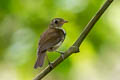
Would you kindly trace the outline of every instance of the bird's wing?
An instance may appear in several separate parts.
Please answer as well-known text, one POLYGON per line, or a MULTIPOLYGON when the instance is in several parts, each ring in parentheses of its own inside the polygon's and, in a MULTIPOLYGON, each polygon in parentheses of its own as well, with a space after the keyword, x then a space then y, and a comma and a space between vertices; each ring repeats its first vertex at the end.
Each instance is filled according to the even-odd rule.
POLYGON ((54 46, 60 42, 62 38, 61 39, 62 35, 61 37, 60 33, 56 32, 56 30, 54 29, 49 30, 51 29, 49 29, 45 32, 44 32, 40 39, 39 44, 38 50, 38 54, 40 54, 40 53, 45 51, 50 48, 54 46))

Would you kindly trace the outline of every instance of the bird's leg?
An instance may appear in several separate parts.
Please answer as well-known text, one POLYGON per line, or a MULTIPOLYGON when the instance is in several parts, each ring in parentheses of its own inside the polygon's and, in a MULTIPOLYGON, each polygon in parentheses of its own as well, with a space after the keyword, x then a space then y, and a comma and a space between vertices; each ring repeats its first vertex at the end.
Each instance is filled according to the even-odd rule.
POLYGON ((48 55, 46 55, 48 62, 48 63, 51 69, 52 67, 53 69, 53 66, 48 57, 48 55))
POLYGON ((64 60, 64 52, 60 51, 55 51, 59 53, 60 53, 63 60, 64 60))

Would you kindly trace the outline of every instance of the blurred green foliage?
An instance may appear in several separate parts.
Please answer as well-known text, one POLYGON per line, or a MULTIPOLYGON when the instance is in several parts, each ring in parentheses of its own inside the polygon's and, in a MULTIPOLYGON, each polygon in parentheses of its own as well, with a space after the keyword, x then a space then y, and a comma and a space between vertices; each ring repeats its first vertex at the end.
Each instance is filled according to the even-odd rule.
MULTIPOLYGON (((34 71, 33 67, 36 59, 36 54, 38 43, 39 37, 40 39, 40 34, 46 30, 52 18, 59 17, 64 18, 64 19, 69 21, 69 23, 64 25, 63 27, 65 30, 67 34, 66 38, 63 44, 59 49, 59 50, 64 51, 68 49, 75 41, 75 40, 79 37, 80 33, 88 22, 92 17, 105 1, 106 0, 0 0, 0 80, 32 80, 35 76, 37 74, 47 66, 47 62, 45 62, 44 68, 40 68, 34 71)), ((90 33, 83 43, 80 48, 80 53, 76 54, 74 54, 67 59, 57 67, 43 79, 46 80, 120 80, 120 57, 119 59, 120 53, 120 2, 119 0, 115 0, 105 13, 100 19, 90 33)), ((57 53, 53 52, 52 53, 48 53, 48 55, 51 61, 55 60, 58 56, 61 56, 57 53)))

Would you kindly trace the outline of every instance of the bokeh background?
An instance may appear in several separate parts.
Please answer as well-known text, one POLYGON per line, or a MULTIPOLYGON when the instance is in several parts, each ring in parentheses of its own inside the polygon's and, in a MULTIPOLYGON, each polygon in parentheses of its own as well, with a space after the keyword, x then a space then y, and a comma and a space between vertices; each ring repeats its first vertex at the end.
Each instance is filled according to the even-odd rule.
MULTIPOLYGON (((0 0, 0 80, 31 80, 42 70, 47 66, 47 61, 45 61, 45 63, 43 67, 35 70, 33 67, 36 60, 36 54, 38 43, 39 37, 40 39, 40 34, 46 30, 52 18, 59 17, 66 19, 70 22, 66 24, 63 27, 65 30, 67 34, 66 38, 63 44, 58 50, 63 51, 67 50, 75 41, 78 37, 85 26, 92 17, 101 6, 106 0, 0 0)), ((80 48, 80 53, 76 54, 74 54, 68 58, 44 78, 43 80, 120 80, 120 0, 115 0, 112 4, 107 10, 94 27, 82 44, 80 48)), ((59 53, 51 52, 53 53, 48 53, 49 59, 52 61, 61 55, 59 53)))

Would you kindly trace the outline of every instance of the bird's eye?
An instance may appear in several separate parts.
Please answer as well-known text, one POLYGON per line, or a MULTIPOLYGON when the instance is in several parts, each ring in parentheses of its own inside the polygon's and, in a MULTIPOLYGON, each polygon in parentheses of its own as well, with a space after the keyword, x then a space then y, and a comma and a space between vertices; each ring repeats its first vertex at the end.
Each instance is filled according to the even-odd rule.
POLYGON ((59 21, 55 20, 55 23, 58 24, 58 22, 59 21))

